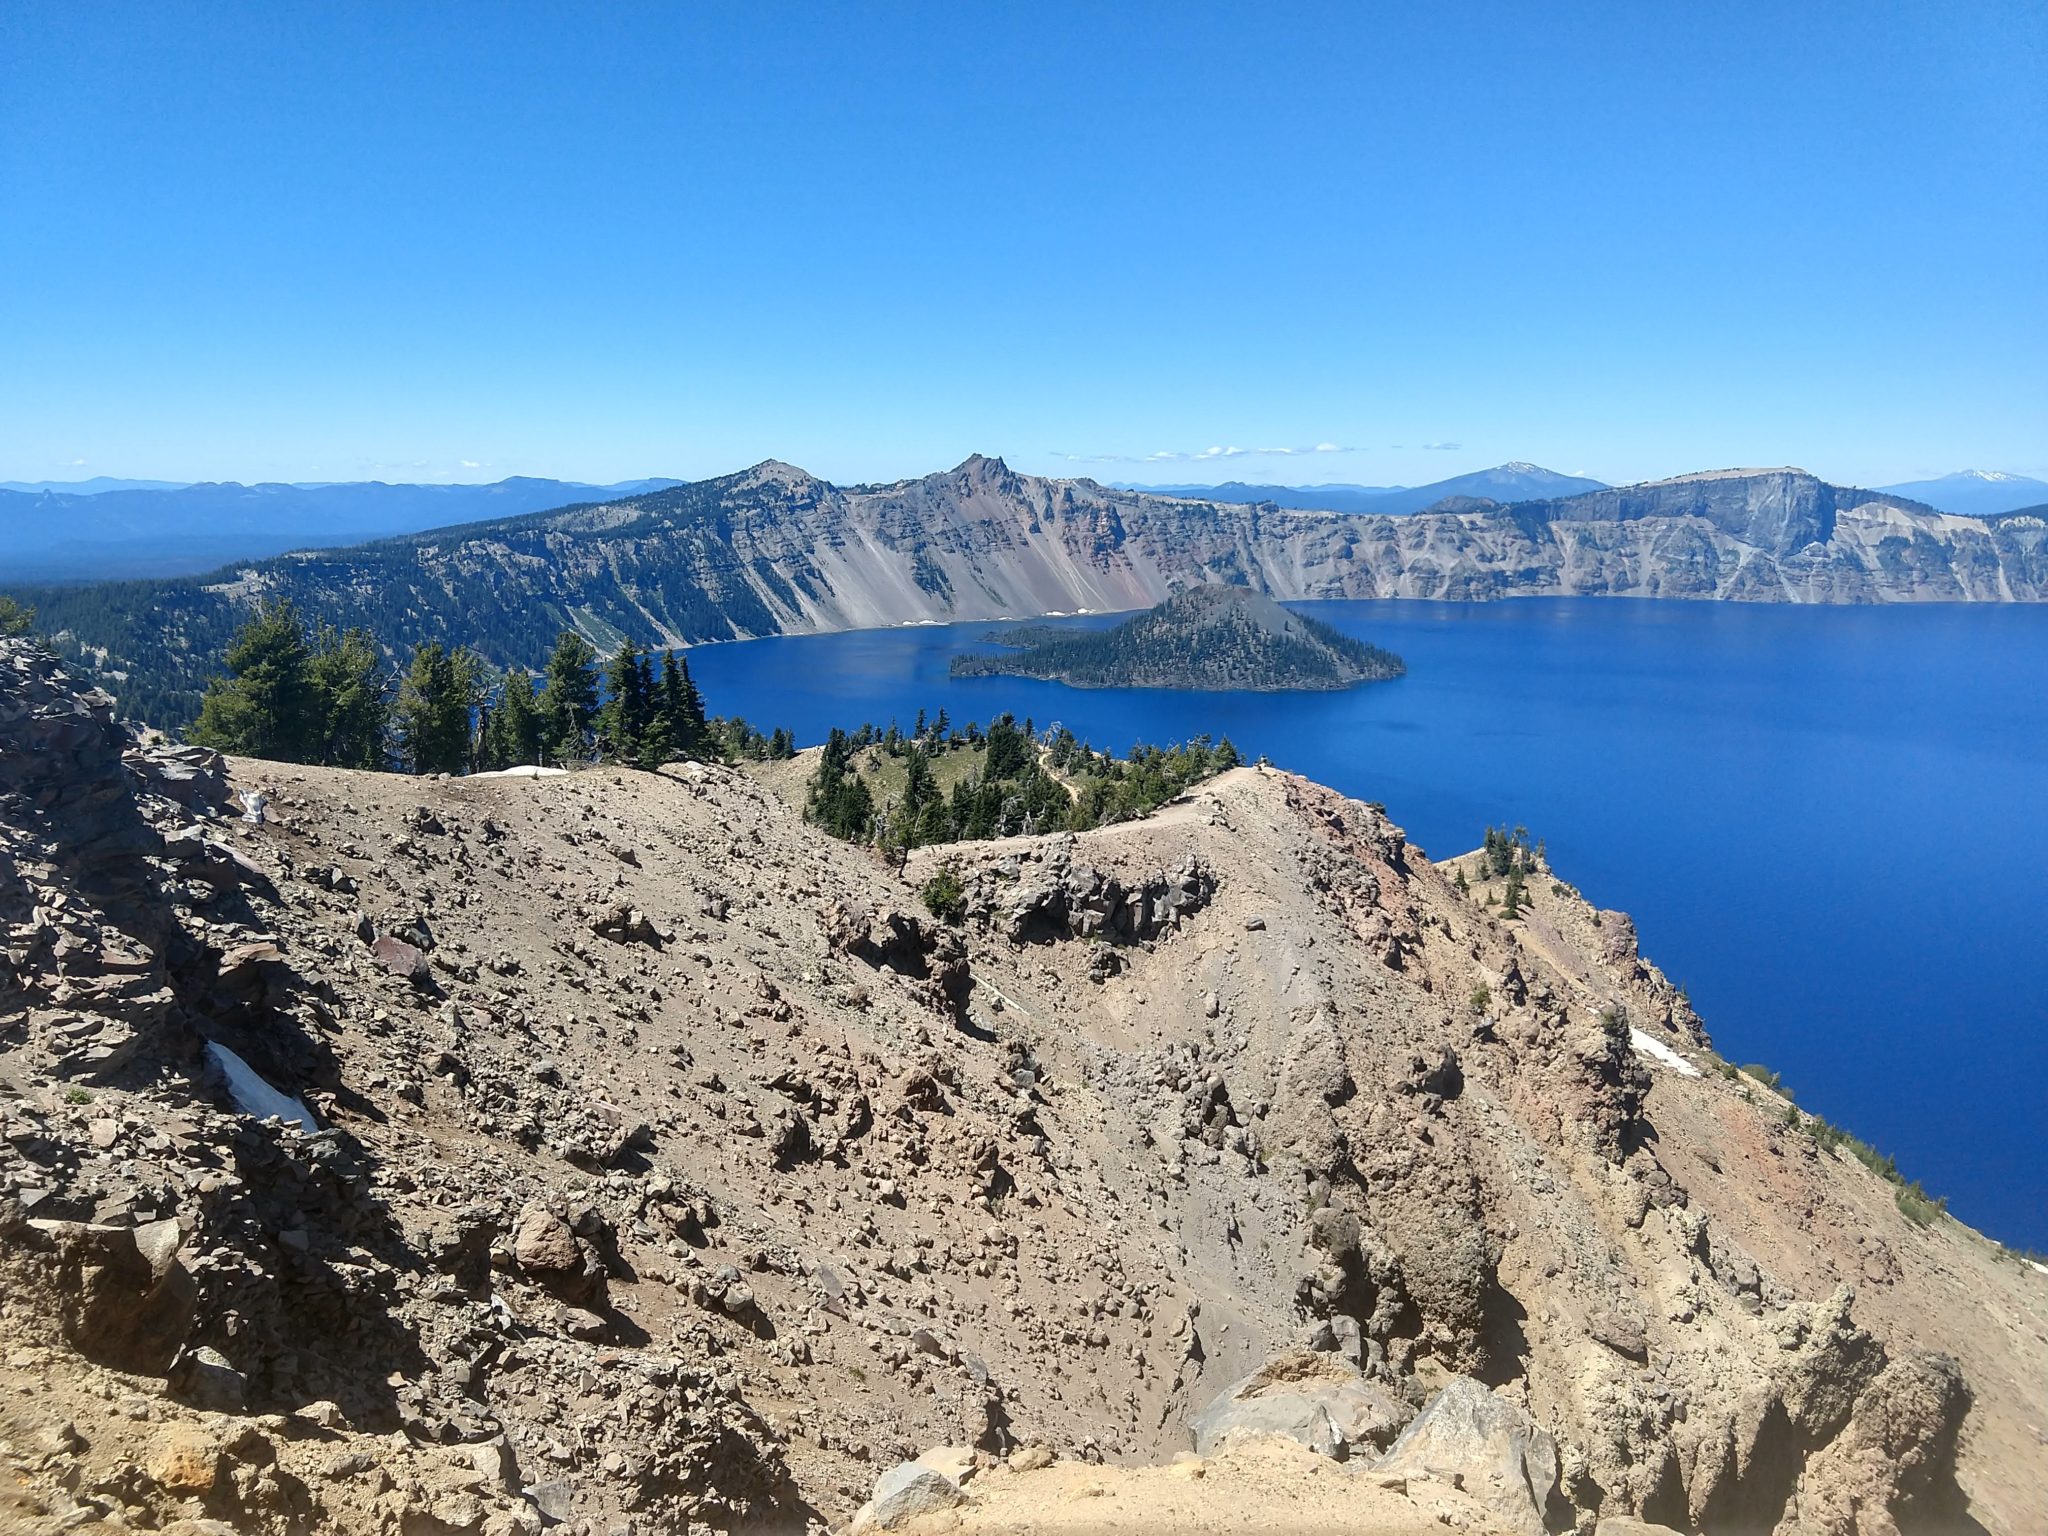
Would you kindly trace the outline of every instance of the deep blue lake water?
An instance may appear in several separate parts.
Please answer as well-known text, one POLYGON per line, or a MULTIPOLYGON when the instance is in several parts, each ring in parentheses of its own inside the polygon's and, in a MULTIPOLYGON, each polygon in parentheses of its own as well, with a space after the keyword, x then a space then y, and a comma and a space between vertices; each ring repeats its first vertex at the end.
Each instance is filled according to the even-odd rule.
POLYGON ((1007 709, 1117 750, 1211 733, 1358 797, 1380 801, 1428 853, 1445 855, 1475 846, 1486 823, 1522 823, 1547 840, 1553 865, 1597 903, 1634 914, 1645 952, 1688 989, 1725 1057, 1777 1067, 1802 1104, 1890 1152, 1967 1221, 2011 1242, 2048 1249, 2048 606, 1829 608, 1585 599, 1481 603, 1321 603, 1305 611, 1405 656, 1407 678, 1335 694, 1280 695, 1077 690, 1023 679, 949 679, 947 661, 992 628, 985 623, 767 640, 699 648, 689 658, 711 708, 819 741, 833 724, 912 722, 920 706, 983 722, 1007 709))

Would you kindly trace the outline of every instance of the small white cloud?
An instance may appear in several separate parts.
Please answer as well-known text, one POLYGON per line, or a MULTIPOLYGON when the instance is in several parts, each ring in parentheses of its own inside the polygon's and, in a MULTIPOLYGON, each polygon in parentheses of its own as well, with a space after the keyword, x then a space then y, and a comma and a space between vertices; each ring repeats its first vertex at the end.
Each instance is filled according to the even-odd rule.
POLYGON ((1152 464, 1176 462, 1202 462, 1240 457, 1284 457, 1323 453, 1348 453, 1355 450, 1335 443, 1325 442, 1309 446, 1289 446, 1250 448, 1239 445, 1215 444, 1199 450, 1160 450, 1142 455, 1115 453, 1080 454, 1063 450, 1048 450, 1049 458, 1068 463, 1117 464, 1152 464))
POLYGON ((1419 445, 1422 449, 1430 451, 1456 451, 1462 448, 1462 444, 1458 442, 1430 442, 1419 445))
POLYGON ((462 468, 470 470, 475 470, 484 467, 480 462, 465 459, 459 462, 462 468))
POLYGON ((70 461, 69 467, 79 468, 86 466, 87 460, 83 458, 76 458, 70 461))

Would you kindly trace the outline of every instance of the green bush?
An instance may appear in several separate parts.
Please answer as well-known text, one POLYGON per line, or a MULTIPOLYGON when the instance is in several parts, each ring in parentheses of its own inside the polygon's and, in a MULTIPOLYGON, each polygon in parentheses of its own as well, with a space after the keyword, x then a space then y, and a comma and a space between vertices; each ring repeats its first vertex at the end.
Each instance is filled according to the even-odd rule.
POLYGON ((1946 1197, 1930 1196, 1917 1180, 1896 1189, 1895 1201, 1900 1212, 1916 1226, 1925 1227, 1946 1213, 1946 1197))
POLYGON ((926 881, 920 893, 923 904, 934 917, 948 923, 958 923, 964 916, 964 891, 957 872, 950 866, 943 866, 926 881))

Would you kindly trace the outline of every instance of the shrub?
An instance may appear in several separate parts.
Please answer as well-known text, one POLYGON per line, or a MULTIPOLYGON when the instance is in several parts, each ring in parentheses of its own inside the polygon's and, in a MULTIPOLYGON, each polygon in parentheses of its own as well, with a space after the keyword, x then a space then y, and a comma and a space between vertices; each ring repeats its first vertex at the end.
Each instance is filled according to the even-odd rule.
POLYGON ((964 915, 964 891, 957 872, 952 866, 943 866, 926 881, 920 893, 923 904, 934 917, 948 923, 958 923, 964 915))
POLYGON ((1491 1001, 1490 987, 1482 981, 1472 989, 1469 1000, 1471 1009, 1474 1014, 1483 1015, 1488 1011, 1491 1001))
POLYGON ((1946 1197, 1929 1196, 1917 1180, 1896 1189, 1895 1201, 1900 1212, 1916 1226, 1925 1227, 1946 1213, 1946 1197))
POLYGON ((1774 1091, 1786 1093, 1780 1074, 1760 1064, 1752 1063, 1740 1067, 1741 1072, 1774 1091))

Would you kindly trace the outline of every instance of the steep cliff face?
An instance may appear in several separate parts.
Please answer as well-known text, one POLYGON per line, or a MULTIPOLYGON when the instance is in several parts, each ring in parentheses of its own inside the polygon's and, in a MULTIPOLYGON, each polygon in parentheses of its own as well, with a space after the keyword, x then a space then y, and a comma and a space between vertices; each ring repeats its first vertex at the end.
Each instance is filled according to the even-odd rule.
POLYGON ((1212 582, 1246 585, 1279 599, 1386 598, 1484 599, 1523 595, 1659 596, 1793 602, 2034 601, 2048 597, 2048 527, 2025 515, 1989 520, 1949 516, 1897 498, 1831 486, 1794 470, 1730 471, 1511 506, 1472 501, 1404 517, 1363 516, 1174 499, 1020 474, 979 455, 946 473, 880 486, 837 487, 773 460, 742 473, 620 501, 257 563, 208 581, 32 593, 46 620, 127 693, 171 699, 155 713, 170 725, 189 717, 204 673, 249 604, 266 595, 289 597, 336 624, 367 626, 395 649, 424 638, 478 646, 493 663, 537 665, 559 628, 574 626, 605 647, 628 635, 643 643, 683 644, 768 634, 1150 607, 1184 586, 1212 582))
MULTIPOLYGON (((248 1532, 534 1532, 542 1526, 795 1529, 849 1515, 887 1463, 941 1443, 977 1448, 996 1494, 1027 1507, 1074 1481, 1042 1461, 1165 1463, 1249 1374, 1348 1382, 1352 1461, 1288 1474, 1322 1509, 1375 1511, 1327 1528, 1522 1532, 1631 1513, 1710 1533, 2034 1532, 2048 1520, 2038 1429, 2048 1412, 2048 1280, 1952 1222, 1910 1223, 1880 1178, 1796 1127, 1768 1089, 1724 1080, 1686 1001, 1636 948, 1632 927, 1543 873, 1512 923, 1373 809, 1280 773, 1237 770, 1150 819, 1087 834, 927 851, 901 873, 810 830, 758 783, 716 767, 439 782, 138 750, 46 659, 0 644, 0 1467, 0 1525, 51 1535, 109 1516, 150 1529, 206 1517, 248 1532), (1489 1423, 1520 1436, 1520 1512, 1424 1475, 1358 1472, 1430 1400, 1425 1466, 1489 1423), (959 864, 962 921, 933 922, 914 893, 939 858, 959 864)), ((1241 1507, 1275 1472, 1222 1454, 1206 1465, 1216 1508, 1241 1507)))

